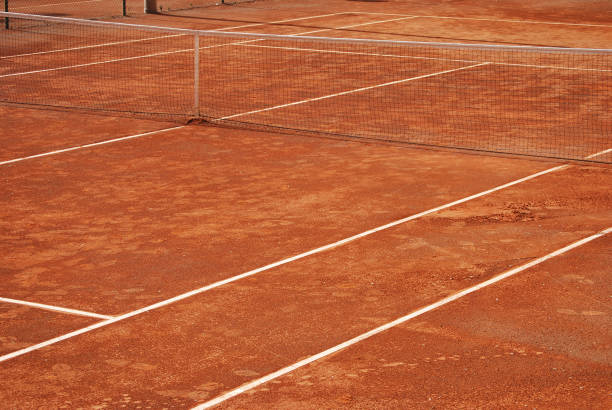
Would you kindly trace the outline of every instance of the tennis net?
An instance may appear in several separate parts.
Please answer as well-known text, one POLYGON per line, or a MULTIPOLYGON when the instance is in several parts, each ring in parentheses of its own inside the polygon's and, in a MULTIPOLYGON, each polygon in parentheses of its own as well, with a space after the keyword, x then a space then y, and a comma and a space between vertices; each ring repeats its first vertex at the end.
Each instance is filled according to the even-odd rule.
POLYGON ((251 3, 257 0, 146 0, 145 5, 146 12, 151 13, 160 13, 162 14, 173 11, 187 10, 225 5, 236 5, 242 3, 251 3))
POLYGON ((63 1, 43 0, 0 0, 0 11, 37 15, 86 19, 97 19, 140 15, 144 13, 150 13, 165 14, 177 11, 183 11, 188 12, 193 9, 221 6, 230 6, 245 3, 251 3, 264 0, 91 0, 73 1, 67 0, 63 1))
MULTIPOLYGON (((63 1, 43 0, 0 0, 2 4, 2 11, 19 13, 63 17, 67 17, 89 19, 120 16, 125 16, 128 12, 128 0, 90 0, 74 1, 67 0, 63 1)), ((143 9, 141 3, 139 8, 141 14, 143 9)), ((133 4, 135 0, 129 0, 133 4)))
POLYGON ((612 50, 518 47, 305 37, 175 29, 106 22, 0 13, 0 18, 10 18, 10 29, 0 32, 0 101, 5 103, 64 108, 185 121, 195 119, 220 124, 350 138, 544 157, 612 163, 612 135, 612 50), (31 25, 32 20, 47 22, 42 25, 31 25))

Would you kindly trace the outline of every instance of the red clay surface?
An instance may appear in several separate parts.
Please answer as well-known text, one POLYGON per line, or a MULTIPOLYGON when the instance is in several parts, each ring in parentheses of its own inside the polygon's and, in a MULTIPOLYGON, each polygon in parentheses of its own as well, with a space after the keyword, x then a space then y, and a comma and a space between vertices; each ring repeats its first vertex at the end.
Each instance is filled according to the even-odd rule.
MULTIPOLYGON (((609 225, 612 219, 610 190, 601 189, 611 183, 608 169, 583 167, 564 170, 440 213, 389 230, 322 254, 307 258, 163 308, 4 363, 2 380, 11 380, 10 394, 1 397, 4 402, 25 407, 34 406, 42 400, 51 406, 140 405, 186 407, 322 350, 468 286, 596 232, 609 225), (66 374, 55 372, 46 363, 61 364, 66 374), (50 382, 46 380, 48 373, 55 375, 50 382)), ((221 246, 220 248, 243 251, 239 247, 221 246)), ((218 259, 212 256, 208 262, 217 264, 218 259)), ((554 326, 551 330, 563 331, 562 327, 554 326)), ((477 164, 480 157, 469 157, 477 164)), ((544 301, 546 294, 537 294, 544 301)))
POLYGON ((326 359, 262 386, 255 391, 228 402, 224 408, 419 408, 578 408, 609 409, 612 405, 610 374, 612 370, 612 355, 610 333, 612 310, 610 304, 611 287, 609 264, 612 259, 612 238, 602 238, 568 254, 432 312, 326 359))
MULTIPOLYGON (((609 109, 610 59, 607 55, 551 56, 547 54, 474 50, 447 51, 379 48, 331 43, 275 42, 241 38, 201 37, 199 109, 194 108, 192 37, 173 34, 85 27, 78 37, 60 26, 45 26, 40 33, 24 37, 19 30, 7 31, 7 50, 0 71, 6 78, 3 100, 66 107, 81 107, 97 111, 146 113, 183 120, 198 115, 211 119, 227 119, 275 127, 407 141, 414 143, 484 149, 561 158, 581 159, 609 147, 603 138, 612 125, 609 109), (348 91, 353 92, 334 99, 318 98, 348 91), (404 81, 398 85, 379 87, 393 81, 404 81), (375 86, 366 92, 353 90, 375 86), (412 59, 396 58, 407 53, 412 59), (426 80, 411 81, 425 74, 426 80), (314 103, 298 103, 314 98, 314 103), (329 47, 333 53, 320 52, 329 47)), ((503 14, 486 17, 476 13, 469 17, 469 5, 458 15, 437 14, 424 5, 421 13, 402 14, 400 10, 386 10, 382 5, 369 13, 365 5, 347 11, 347 2, 331 3, 324 9, 264 1, 260 4, 207 8, 201 27, 274 33, 306 34, 335 37, 398 38, 442 41, 594 47, 606 47, 612 40, 612 24, 592 23, 588 14, 573 22, 511 18, 503 14)), ((153 16, 150 24, 163 24, 165 16, 153 16)))
MULTIPOLYGON (((176 131, 0 166, 0 296, 107 314, 122 314, 363 231, 557 165, 555 163, 190 125, 176 131)), ((486 196, 215 289, 0 363, 0 408, 188 408, 522 264, 612 226, 612 178, 609 167, 572 166, 486 196)), ((222 405, 229 408, 519 408, 611 408, 612 345, 610 299, 611 240, 609 235, 272 382, 222 405)), ((612 18, 609 2, 548 0, 532 5, 522 2, 439 1, 367 2, 356 1, 298 2, 269 0, 237 6, 205 8, 184 17, 136 16, 124 20, 199 28, 216 28, 349 11, 485 18, 490 20, 418 19, 312 35, 354 35, 364 29, 366 37, 426 35, 434 41, 483 41, 593 47, 606 46, 612 18), (495 21, 503 18, 540 21, 597 24, 606 26, 533 25, 495 21)), ((0 131, 0 161, 173 126, 169 123, 0 106, 6 126, 0 131)), ((98 320, 0 303, 0 356, 92 324, 98 320)), ((391 15, 345 15, 249 28, 254 31, 285 32, 315 30, 395 17, 391 15)), ((356 85, 349 75, 326 78, 325 87, 356 85)), ((278 91, 299 99, 280 70, 278 91)), ((146 85, 139 71, 132 71, 125 87, 146 85)), ((179 59, 170 59, 177 71, 165 73, 173 81, 181 81, 179 59)), ((263 107, 250 99, 234 97, 247 109, 263 107)), ((149 92, 136 88, 135 103, 149 92)))
POLYGON ((59 313, 38 309, 30 308, 26 306, 0 302, 0 355, 6 354, 47 340, 86 326, 98 321, 100 319, 95 319, 59 313))
MULTIPOLYGON (((612 7, 607 0, 551 0, 539 1, 535 4, 517 0, 508 0, 492 2, 484 2, 477 0, 424 0, 408 0, 381 2, 375 2, 352 0, 318 0, 303 2, 280 0, 266 0, 229 7, 211 7, 171 13, 174 16, 158 16, 154 15, 142 16, 134 15, 133 19, 149 19, 175 25, 191 24, 195 25, 212 21, 232 24, 271 21, 338 12, 367 12, 382 13, 382 17, 393 18, 395 14, 481 18, 490 18, 575 23, 583 23, 612 25, 612 7)), ((494 27, 496 23, 482 21, 484 27, 494 27)))
POLYGON ((12 107, 0 105, 0 115, 3 119, 3 126, 0 130, 0 162, 61 149, 147 132, 163 129, 178 125, 173 123, 87 114, 71 112, 12 107))
MULTIPOLYGON (((392 40, 415 41, 425 41, 482 44, 482 43, 560 47, 576 47, 609 48, 612 41, 612 26, 606 27, 588 27, 588 31, 582 26, 561 26, 542 24, 532 24, 526 32, 524 22, 499 22, 484 24, 482 20, 474 20, 452 19, 429 17, 416 17, 418 18, 369 25, 352 29, 332 30, 312 34, 318 36, 359 38, 375 38, 392 40)), ((384 20, 383 16, 377 16, 379 21, 384 20)), ((385 16, 390 19, 394 16, 385 16)))
POLYGON ((0 248, 6 256, 0 295, 108 314, 122 313, 192 289, 343 238, 362 231, 507 182, 547 168, 554 164, 479 156, 450 154, 391 146, 191 126, 179 130, 3 167, 3 233, 0 248), (71 287, 69 293, 50 292, 71 287))

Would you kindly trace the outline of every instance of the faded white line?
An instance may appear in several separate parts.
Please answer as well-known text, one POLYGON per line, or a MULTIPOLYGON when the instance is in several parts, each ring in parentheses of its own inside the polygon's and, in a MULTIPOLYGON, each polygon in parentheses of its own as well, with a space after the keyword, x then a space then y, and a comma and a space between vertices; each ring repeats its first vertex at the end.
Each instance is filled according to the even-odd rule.
POLYGON ((134 60, 144 58, 155 57, 179 53, 183 53, 189 51, 193 51, 193 49, 188 49, 186 50, 180 50, 165 52, 156 53, 152 54, 114 59, 73 65, 44 69, 0 75, 0 78, 12 77, 29 75, 34 74, 58 71, 76 68, 80 68, 98 65, 107 64, 126 61, 134 60))
POLYGON ((404 20, 411 19, 414 17, 403 17, 401 18, 397 18, 385 20, 369 22, 363 23, 355 24, 333 28, 318 29, 316 30, 303 32, 295 34, 291 34, 291 36, 296 36, 315 33, 334 30, 338 30, 357 27, 369 25, 379 24, 389 22, 399 21, 404 20))
POLYGON ((103 0, 84 0, 86 1, 68 2, 52 3, 36 5, 35 4, 28 6, 15 7, 11 7, 11 10, 26 9, 32 10, 41 7, 52 7, 60 5, 67 5, 80 4, 97 2, 101 2, 103 0))
MULTIPOLYGON (((34 155, 0 162, 0 166, 22 161, 76 150, 109 143, 122 141, 150 134, 150 133, 136 135, 118 138, 92 144, 87 144, 54 151, 34 155)), ((69 66, 67 67, 60 67, 52 69, 41 70, 37 70, 25 73, 18 73, 3 75, 0 78, 5 77, 37 73, 49 71, 54 71, 73 68, 77 66, 69 66)), ((122 61, 145 57, 147 56, 138 56, 136 57, 130 57, 122 59, 111 60, 103 62, 96 62, 79 65, 81 67, 122 61)), ((249 40, 225 44, 201 47, 200 50, 218 47, 222 47, 228 45, 240 45, 245 43, 261 41, 259 38, 254 40, 249 40)), ((192 49, 182 50, 149 55, 152 57, 155 56, 192 51, 192 49)), ((181 126, 155 131, 157 133, 182 128, 181 126)), ((218 118, 215 120, 221 120, 229 117, 218 118)), ((236 116, 242 115, 246 115, 246 113, 236 114, 236 116)), ((336 13, 340 15, 344 13, 336 13)), ((375 22, 371 22, 368 24, 372 24, 375 22)))
POLYGON ((186 126, 178 126, 154 131, 122 137, 76 146, 33 155, 9 160, 3 161, 0 162, 0 166, 37 158, 39 158, 82 149, 128 140, 142 137, 180 129, 186 126))
MULTIPOLYGON (((149 58, 181 53, 192 52, 193 48, 184 49, 141 55, 101 61, 96 61, 88 63, 44 69, 0 75, 0 78, 21 76, 42 73, 65 70, 76 68, 80 68, 98 65, 129 61, 144 58, 149 58)), ((199 50, 209 49, 227 46, 244 44, 254 42, 263 41, 266 39, 254 39, 252 40, 245 40, 236 42, 224 43, 216 45, 200 47, 199 50)), ((157 38, 170 37, 168 36, 164 36, 162 37, 155 37, 157 38)), ((294 35, 296 36, 303 33, 299 33, 294 35)), ((335 13, 339 15, 344 13, 335 13)))
POLYGON ((523 20, 501 19, 488 18, 466 17, 443 16, 427 15, 411 15, 395 13, 360 12, 360 14, 399 16, 407 16, 417 18, 443 19, 460 20, 488 21, 499 22, 530 24, 559 25, 575 26, 598 27, 612 28, 612 25, 599 24, 593 23, 581 23, 559 22, 536 21, 532 20, 523 20))
POLYGON ((341 54, 364 56, 383 57, 414 59, 420 59, 442 61, 464 62, 469 63, 478 63, 479 61, 474 60, 452 59, 447 59, 436 57, 410 56, 407 56, 395 54, 370 53, 364 52, 330 50, 311 48, 276 46, 272 46, 253 44, 237 44, 238 46, 263 48, 278 49, 282 49, 292 51, 304 51, 320 53, 341 54))
POLYGON ((490 194, 508 188, 544 175, 568 168, 570 165, 559 165, 507 183, 463 198, 389 223, 311 250, 246 272, 208 285, 159 302, 131 312, 109 319, 43 342, 0 356, 0 362, 6 361, 43 348, 75 337, 109 325, 177 302, 211 290, 298 260, 339 247, 351 242, 417 219, 422 217, 490 194))
POLYGON ((290 103, 275 106, 232 115, 219 118, 215 120, 224 120, 238 117, 273 110, 306 103, 310 102, 317 101, 359 92, 376 88, 399 84, 407 82, 440 75, 490 64, 491 63, 486 62, 468 66, 432 73, 389 82, 366 87, 359 88, 333 94, 317 97, 307 99, 290 103))
POLYGON ((249 27, 262 26, 270 24, 276 24, 295 21, 327 17, 346 14, 351 14, 347 12, 339 12, 337 13, 333 13, 329 14, 319 15, 305 17, 288 19, 269 22, 257 23, 248 24, 239 26, 224 28, 219 29, 215 29, 215 31, 223 31, 244 28, 249 27))
POLYGON ((321 359, 343 350, 349 347, 431 311, 455 301, 477 291, 506 279, 528 269, 606 235, 612 231, 611 227, 536 259, 498 275, 490 279, 470 287, 417 310, 409 314, 394 320, 355 337, 321 352, 248 383, 193 408, 195 410, 200 410, 210 408, 239 395, 321 359))
MULTIPOLYGON (((291 51, 303 51, 320 53, 339 54, 363 56, 397 58, 423 60, 446 61, 454 62, 477 63, 481 61, 476 60, 454 59, 435 57, 413 56, 390 54, 359 52, 332 50, 318 49, 297 47, 275 46, 270 46, 254 44, 244 44, 231 44, 243 47, 251 47, 277 49, 281 49, 291 51)), ((551 66, 510 63, 503 63, 491 61, 489 63, 493 65, 527 67, 542 69, 554 69, 578 71, 612 72, 612 70, 575 67, 551 66)))
MULTIPOLYGON (((139 59, 155 57, 190 52, 194 52, 193 47, 188 49, 176 50, 136 56, 93 62, 67 66, 62 66, 53 68, 36 70, 26 72, 22 72, 0 75, 0 78, 11 77, 35 74, 56 71, 66 70, 75 68, 79 68, 98 65, 114 63, 139 59)), ((237 42, 217 44, 217 45, 199 47, 199 50, 209 49, 256 41, 262 41, 258 39, 256 40, 249 40, 237 42)))
POLYGON ((97 44, 84 46, 60 49, 49 51, 45 51, 4 56, 0 57, 0 59, 7 59, 16 58, 39 55, 43 55, 55 53, 75 51, 96 48, 106 47, 110 47, 116 45, 120 45, 163 39, 178 37, 182 36, 186 36, 186 34, 172 34, 174 35, 169 35, 154 37, 139 39, 121 41, 104 43, 97 44))
POLYGON ((100 319, 110 319, 114 316, 105 315, 74 309, 45 304, 38 303, 19 300, 8 298, 0 297, 0 302, 21 305, 30 307, 40 309, 58 312, 68 314, 89 317, 100 319))
POLYGON ((598 156, 604 155, 612 152, 612 148, 609 148, 593 154, 586 156, 585 159, 590 159, 594 158, 598 156))
MULTIPOLYGON (((0 56, 0 59, 6 59, 30 56, 41 55, 64 52, 80 50, 126 44, 178 37, 183 36, 187 36, 187 34, 174 34, 169 35, 150 37, 146 38, 111 42, 75 47, 54 50, 4 56, 0 56)), ((237 26, 215 29, 215 31, 223 31, 241 28, 261 25, 274 24, 301 20, 319 18, 343 14, 347 14, 343 12, 344 13, 337 13, 305 17, 268 22, 259 23, 255 23, 247 25, 237 26)))

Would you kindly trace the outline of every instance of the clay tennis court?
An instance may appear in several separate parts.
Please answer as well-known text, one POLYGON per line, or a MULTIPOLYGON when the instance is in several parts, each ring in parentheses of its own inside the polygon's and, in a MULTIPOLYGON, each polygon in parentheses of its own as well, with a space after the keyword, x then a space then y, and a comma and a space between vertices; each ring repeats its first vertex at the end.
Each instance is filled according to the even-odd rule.
MULTIPOLYGON (((0 400, 4 408, 608 408, 612 407, 612 282, 611 69, 612 9, 606 2, 547 1, 536 7, 519 2, 369 2, 351 1, 303 2, 263 0, 144 15, 131 1, 119 15, 72 27, 72 23, 10 16, 0 54, 0 176, 0 256, 0 400), (159 29, 116 28, 104 22, 154 26, 159 29), (452 49, 420 43, 457 43, 452 49), (522 49, 528 45, 540 47, 538 55, 522 49)), ((65 3, 55 17, 89 18, 65 3)), ((37 3, 23 1, 24 12, 44 13, 37 3)), ((114 15, 117 4, 101 2, 98 10, 114 15)))

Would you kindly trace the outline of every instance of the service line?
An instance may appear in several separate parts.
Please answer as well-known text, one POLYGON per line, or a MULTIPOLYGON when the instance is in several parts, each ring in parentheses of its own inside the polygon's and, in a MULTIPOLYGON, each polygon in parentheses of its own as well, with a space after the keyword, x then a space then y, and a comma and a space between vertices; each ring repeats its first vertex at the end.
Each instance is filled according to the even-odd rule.
POLYGON ((6 361, 89 332, 133 317, 141 314, 167 306, 188 298, 243 279, 304 258, 327 251, 354 241, 437 212, 471 201, 539 177, 544 175, 566 169, 570 165, 559 165, 495 187, 406 217, 371 229, 340 240, 261 267, 213 283, 156 303, 91 325, 28 347, 0 356, 0 362, 6 361))
POLYGON ((107 315, 103 315, 91 312, 57 306, 26 301, 22 300, 18 300, 9 298, 0 297, 0 301, 5 303, 21 305, 29 307, 34 308, 58 312, 61 313, 95 318, 100 319, 110 319, 114 316, 107 315))
POLYGON ((250 27, 261 26, 271 24, 276 24, 297 21, 311 19, 329 17, 338 15, 351 14, 348 12, 339 12, 333 13, 328 14, 311 16, 281 20, 269 22, 258 23, 254 23, 238 26, 216 29, 214 31, 223 31, 250 27))
POLYGON ((306 99, 299 101, 265 108, 237 114, 230 115, 213 120, 214 121, 225 120, 247 115, 279 109, 302 104, 350 94, 387 86, 394 85, 426 78, 432 77, 449 73, 473 68, 490 64, 489 62, 485 62, 481 63, 427 74, 408 78, 354 89, 328 95, 306 99))
POLYGON ((359 12, 359 14, 384 15, 395 16, 404 16, 416 18, 442 19, 457 20, 465 20, 484 21, 513 23, 532 24, 557 25, 575 26, 596 27, 601 27, 612 28, 612 25, 589 23, 552 22, 531 20, 497 19, 493 18, 465 17, 447 16, 425 15, 411 15, 395 13, 389 13, 367 12, 359 12))
POLYGON ((378 334, 400 325, 412 319, 455 301, 477 291, 508 278, 528 269, 606 235, 612 232, 612 226, 601 231, 527 263, 502 273, 490 279, 465 289, 431 304, 421 308, 411 313, 387 323, 314 355, 262 377, 254 380, 193 408, 195 410, 203 410, 217 405, 227 400, 237 396, 275 379, 292 372, 300 368, 338 352, 378 334))
POLYGON ((292 36, 297 36, 316 33, 322 32, 326 31, 339 30, 350 28, 359 27, 369 25, 379 24, 398 21, 411 19, 415 17, 408 17, 394 18, 392 19, 376 21, 348 25, 335 28, 328 28, 320 29, 292 34, 292 36))

